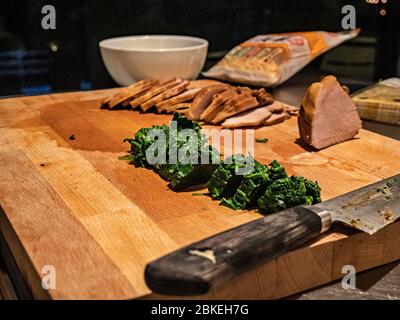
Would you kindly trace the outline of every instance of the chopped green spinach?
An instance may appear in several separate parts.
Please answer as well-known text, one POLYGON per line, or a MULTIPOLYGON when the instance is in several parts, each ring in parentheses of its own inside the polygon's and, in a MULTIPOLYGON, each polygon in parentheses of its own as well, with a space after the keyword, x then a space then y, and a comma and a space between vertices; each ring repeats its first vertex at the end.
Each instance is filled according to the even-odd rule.
POLYGON ((242 181, 244 176, 236 173, 241 169, 245 167, 247 158, 241 154, 237 154, 230 157, 226 159, 222 162, 214 172, 207 184, 208 189, 213 199, 220 199, 224 197, 232 196, 236 191, 242 181))
POLYGON ((255 201, 257 196, 260 189, 263 185, 269 181, 268 168, 251 158, 252 161, 254 161, 254 166, 252 172, 246 175, 244 175, 240 184, 233 196, 229 198, 222 198, 221 204, 229 207, 235 210, 249 208, 255 201))
POLYGON ((258 143, 266 143, 270 140, 267 138, 258 138, 254 140, 258 143))
POLYGON ((303 204, 307 204, 309 205, 321 202, 320 195, 320 188, 317 183, 304 179, 306 178, 295 176, 289 177, 281 178, 274 181, 266 188, 257 201, 258 206, 264 213, 273 213, 288 208, 303 204))
MULTIPOLYGON (((236 210, 245 209, 257 206, 261 212, 267 213, 271 213, 301 204, 313 204, 321 202, 320 193, 320 188, 317 184, 302 177, 298 177, 294 176, 289 178, 282 164, 275 160, 270 163, 268 167, 263 165, 251 158, 254 163, 253 171, 240 177, 232 171, 227 170, 227 165, 222 163, 214 172, 208 184, 208 188, 210 193, 214 199, 221 199, 222 196, 221 204, 236 210), (227 188, 228 184, 236 178, 240 183, 233 188, 227 188)), ((236 158, 241 159, 242 155, 235 155, 236 158)))
POLYGON ((138 131, 133 139, 124 139, 131 144, 131 152, 125 159, 130 161, 138 167, 142 167, 151 168, 166 180, 170 182, 172 190, 182 190, 189 187, 199 185, 203 185, 208 181, 220 162, 220 157, 218 151, 207 145, 205 137, 202 135, 200 125, 196 122, 192 121, 177 113, 175 113, 170 126, 165 125, 148 128, 143 128, 138 131), (179 161, 177 153, 178 149, 187 160, 185 163, 179 161), (208 159, 208 163, 204 163, 204 155, 208 159), (191 129, 191 131, 185 131, 185 129, 191 129), (152 150, 154 146, 158 147, 152 150), (193 138, 193 131, 195 135, 193 138))

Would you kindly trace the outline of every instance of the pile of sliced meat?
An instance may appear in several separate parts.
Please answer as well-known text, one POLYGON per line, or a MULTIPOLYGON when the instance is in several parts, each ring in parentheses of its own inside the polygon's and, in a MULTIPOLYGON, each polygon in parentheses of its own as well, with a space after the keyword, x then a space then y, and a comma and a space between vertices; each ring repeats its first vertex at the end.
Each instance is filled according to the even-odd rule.
POLYGON ((211 80, 188 81, 177 78, 173 78, 165 81, 152 80, 148 79, 139 81, 128 87, 122 89, 102 102, 102 107, 110 109, 125 108, 129 107, 133 109, 138 108, 145 112, 152 108, 160 113, 170 113, 175 112, 184 113, 190 120, 201 120, 208 123, 228 128, 263 126, 273 125, 284 121, 299 112, 297 108, 274 100, 264 88, 252 89, 248 87, 234 86, 211 80))

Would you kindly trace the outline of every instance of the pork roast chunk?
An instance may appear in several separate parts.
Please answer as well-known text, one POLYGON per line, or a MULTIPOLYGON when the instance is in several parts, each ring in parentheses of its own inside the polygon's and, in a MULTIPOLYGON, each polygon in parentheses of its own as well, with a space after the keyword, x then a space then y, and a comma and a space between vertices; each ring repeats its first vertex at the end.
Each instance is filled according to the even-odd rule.
POLYGON ((358 133, 361 128, 361 121, 356 109, 356 107, 352 100, 340 85, 334 76, 327 76, 320 81, 312 84, 307 90, 303 99, 298 119, 299 132, 301 140, 317 149, 321 149, 353 138, 358 133))

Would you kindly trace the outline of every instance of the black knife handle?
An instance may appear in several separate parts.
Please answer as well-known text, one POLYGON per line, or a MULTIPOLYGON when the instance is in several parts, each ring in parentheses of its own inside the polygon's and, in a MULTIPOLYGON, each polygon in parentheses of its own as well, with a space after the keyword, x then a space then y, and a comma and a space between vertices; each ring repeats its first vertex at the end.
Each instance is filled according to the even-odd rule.
POLYGON ((193 295, 204 294, 214 287, 257 265, 272 260, 312 239, 329 228, 331 221, 330 215, 325 211, 315 209, 311 206, 307 207, 300 206, 266 216, 185 247, 160 258, 148 264, 145 270, 145 279, 148 286, 153 292, 170 295, 193 295))

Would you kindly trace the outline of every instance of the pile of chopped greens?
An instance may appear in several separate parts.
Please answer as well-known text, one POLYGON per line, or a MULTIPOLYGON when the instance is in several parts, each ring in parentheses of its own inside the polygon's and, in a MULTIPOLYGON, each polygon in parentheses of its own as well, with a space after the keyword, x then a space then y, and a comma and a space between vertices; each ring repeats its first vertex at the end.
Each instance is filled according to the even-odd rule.
POLYGON ((236 163, 244 163, 244 156, 240 155, 236 155, 227 160, 228 164, 222 163, 214 172, 207 185, 209 191, 213 199, 220 199, 222 204, 235 210, 258 207, 263 213, 271 213, 302 204, 315 204, 321 202, 320 193, 320 188, 317 183, 304 178, 295 176, 289 177, 284 168, 279 162, 275 160, 266 167, 250 157, 246 158, 255 162, 251 173, 240 175, 235 174, 235 170, 240 166, 236 163))
POLYGON ((120 159, 130 161, 138 167, 143 167, 152 169, 158 173, 162 178, 169 182, 172 189, 178 191, 194 186, 203 185, 208 181, 220 162, 220 156, 217 150, 208 145, 206 139, 201 133, 201 129, 198 123, 189 120, 176 112, 170 126, 165 125, 148 128, 143 128, 138 131, 133 139, 124 139, 131 144, 131 151, 129 155, 120 159), (169 152, 173 149, 184 153, 188 160, 184 163, 178 161, 177 153, 169 152), (188 136, 186 129, 191 129, 196 135, 196 137, 188 136), (152 157, 147 156, 153 147, 155 152, 152 157), (149 161, 150 157, 153 161, 149 161))
POLYGON ((320 188, 317 183, 298 176, 288 176, 284 168, 278 161, 274 160, 267 166, 260 163, 250 156, 246 156, 238 154, 221 161, 218 151, 208 145, 207 140, 201 133, 201 129, 198 123, 190 120, 179 114, 175 113, 170 126, 163 125, 140 129, 133 139, 126 139, 131 145, 130 155, 120 158, 129 161, 139 167, 151 168, 164 179, 169 182, 172 189, 177 191, 196 186, 207 186, 210 196, 216 200, 220 200, 221 204, 235 210, 252 208, 256 208, 265 213, 271 213, 302 204, 315 204, 320 202, 320 188), (186 157, 192 161, 181 163, 170 150, 177 150, 184 153, 186 157), (148 154, 156 144, 157 150, 149 162, 148 154), (188 135, 185 129, 192 129, 196 136, 195 138, 188 135))

